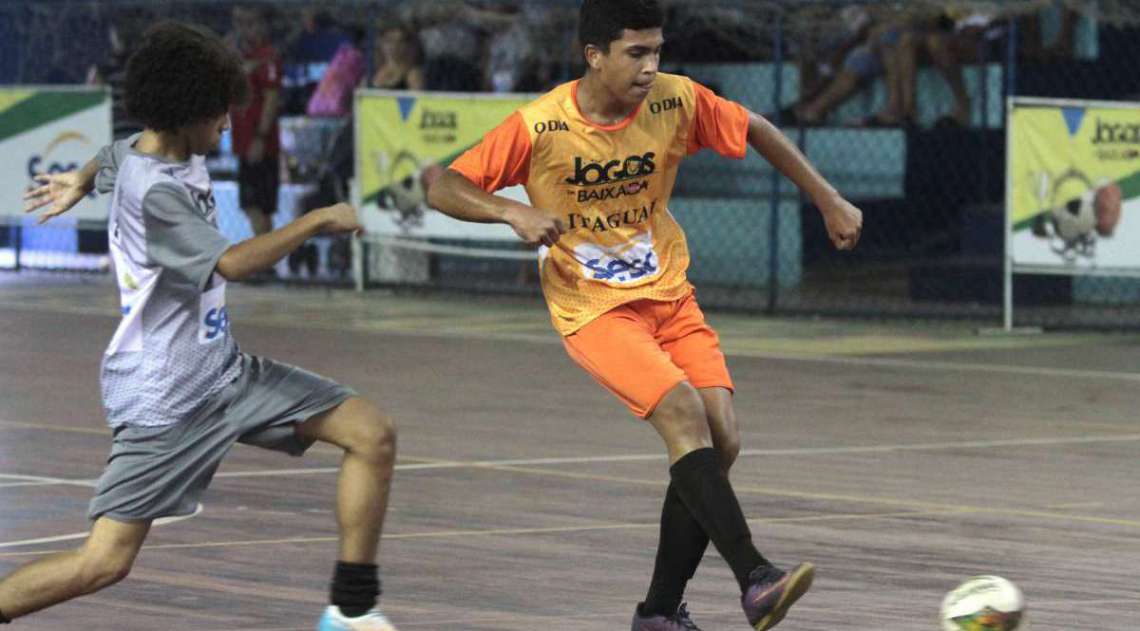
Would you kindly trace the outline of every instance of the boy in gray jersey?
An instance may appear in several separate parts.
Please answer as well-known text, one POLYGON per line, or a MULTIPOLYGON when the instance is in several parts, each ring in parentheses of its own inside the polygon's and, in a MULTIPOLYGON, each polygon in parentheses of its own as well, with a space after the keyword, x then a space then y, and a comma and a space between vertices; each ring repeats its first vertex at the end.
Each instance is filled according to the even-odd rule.
POLYGON ((101 379, 103 402, 114 437, 108 463, 89 508, 92 532, 79 550, 52 554, 22 567, 0 581, 0 624, 107 586, 125 578, 155 518, 192 514, 226 452, 236 441, 299 456, 317 440, 345 450, 336 495, 340 542, 330 604, 318 624, 321 631, 395 631, 376 605, 380 589, 376 559, 395 456, 395 430, 389 417, 348 388, 302 369, 242 353, 231 336, 225 301, 226 281, 246 278, 266 269, 315 234, 360 231, 354 208, 344 204, 319 209, 278 230, 231 246, 217 229, 215 205, 202 155, 214 149, 229 124, 227 110, 244 99, 247 89, 239 58, 208 30, 166 22, 151 29, 128 65, 125 90, 128 111, 146 130, 105 148, 79 172, 40 177, 43 186, 28 193, 32 209, 50 204, 41 221, 63 213, 93 188, 112 193, 108 225, 110 247, 121 296, 122 320, 103 357, 101 379))

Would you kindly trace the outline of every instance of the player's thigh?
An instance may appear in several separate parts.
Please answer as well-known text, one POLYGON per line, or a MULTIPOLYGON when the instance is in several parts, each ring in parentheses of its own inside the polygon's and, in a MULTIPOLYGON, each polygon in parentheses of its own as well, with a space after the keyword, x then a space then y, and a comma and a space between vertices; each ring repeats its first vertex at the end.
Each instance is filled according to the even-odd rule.
POLYGON ((734 385, 730 375, 717 333, 708 324, 694 297, 690 295, 678 302, 677 308, 665 324, 659 329, 658 336, 662 347, 670 356, 674 363, 685 372, 687 380, 698 390, 703 403, 712 438, 726 469, 734 462, 740 447, 739 431, 733 405, 734 385))
POLYGON ((91 563, 104 568, 119 568, 123 573, 131 566, 145 540, 150 528, 151 520, 123 521, 101 516, 93 524, 90 534, 80 549, 81 555, 91 563))
POLYGON ((639 418, 648 418, 668 392, 686 379, 684 371, 674 364, 672 359, 654 337, 648 324, 638 312, 629 306, 621 306, 606 313, 572 334, 563 338, 564 346, 571 358, 605 388, 617 397, 639 418))
POLYGON ((688 381, 698 390, 708 388, 723 388, 732 393, 734 387, 720 343, 719 336, 708 324, 694 297, 692 293, 679 301, 673 313, 658 329, 656 336, 659 345, 669 356, 673 364, 683 371, 688 381))
POLYGON ((298 424, 297 433, 303 440, 325 442, 351 451, 366 453, 380 457, 391 457, 395 451, 396 430, 394 421, 377 406, 364 398, 354 396, 330 409, 315 415, 298 424))
POLYGON ((227 423, 239 437, 239 442, 296 456, 303 454, 318 439, 298 431, 305 422, 337 408, 356 395, 355 391, 328 378, 292 365, 257 356, 243 355, 243 373, 237 390, 225 413, 227 423))

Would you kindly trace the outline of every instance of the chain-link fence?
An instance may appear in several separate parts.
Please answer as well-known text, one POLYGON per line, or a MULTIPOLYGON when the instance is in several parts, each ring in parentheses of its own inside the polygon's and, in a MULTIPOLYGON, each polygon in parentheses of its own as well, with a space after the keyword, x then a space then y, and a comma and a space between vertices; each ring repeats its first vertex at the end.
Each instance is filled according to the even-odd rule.
MULTIPOLYGON (((838 190, 864 210, 865 227, 858 249, 840 254, 831 247, 819 212, 755 153, 739 163, 704 152, 688 159, 680 171, 670 209, 685 228, 693 258, 690 275, 706 308, 835 315, 951 317, 999 321, 1003 291, 1006 97, 1020 95, 1078 99, 1140 100, 1140 77, 1132 68, 1140 58, 1140 7, 1122 0, 1012 0, 1005 2, 894 2, 669 0, 662 70, 687 75, 776 122, 838 190)), ((352 117, 313 119, 305 108, 339 45, 348 42, 363 52, 362 85, 433 90, 538 93, 581 75, 582 66, 574 35, 577 2, 527 0, 285 2, 266 12, 272 38, 285 60, 282 106, 282 221, 317 202, 347 197, 351 172, 352 117), (415 58, 419 74, 390 74, 385 50, 415 58), (384 46, 391 32, 411 33, 411 51, 384 46)), ((201 22, 221 34, 233 33, 234 3, 215 1, 10 1, 0 8, 0 82, 11 84, 69 84, 112 79, 139 33, 158 18, 201 22)), ((394 237, 371 241, 364 256, 366 284, 537 293, 535 264, 509 242, 435 236, 417 240, 394 237)), ((1018 324, 1120 328, 1140 326, 1140 282, 1120 276, 1016 275, 1013 285, 1018 324)), ((278 267, 282 278, 348 279, 346 243, 322 242, 278 267)), ((17 240, 52 240, 53 236, 0 228, 0 252, 17 240)), ((235 157, 224 152, 213 160, 215 180, 231 179, 235 157)), ((392 204, 423 201, 417 176, 406 191, 391 190, 392 204)), ((67 250, 98 250, 106 244, 80 230, 67 250)), ((251 233, 240 212, 230 212, 227 234, 239 239, 251 233)))

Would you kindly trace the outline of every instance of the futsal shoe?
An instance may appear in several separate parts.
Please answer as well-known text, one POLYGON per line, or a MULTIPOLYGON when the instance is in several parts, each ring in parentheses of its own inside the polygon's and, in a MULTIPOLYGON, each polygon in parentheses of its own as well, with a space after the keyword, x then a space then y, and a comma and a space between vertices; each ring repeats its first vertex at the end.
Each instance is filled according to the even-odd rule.
POLYGON ((802 563, 787 573, 771 565, 758 567, 749 575, 749 586, 742 597, 741 602, 748 621, 756 631, 764 631, 773 627, 782 620, 791 606, 810 588, 814 574, 814 566, 810 563, 802 563))
POLYGON ((681 604, 677 612, 671 616, 658 615, 648 616, 642 616, 640 604, 635 610, 630 631, 701 631, 690 617, 686 604, 681 604))
POLYGON ((328 606, 318 624, 316 631, 397 631, 396 627, 380 612, 379 608, 374 608, 366 614, 359 617, 351 618, 344 616, 336 606, 328 606))

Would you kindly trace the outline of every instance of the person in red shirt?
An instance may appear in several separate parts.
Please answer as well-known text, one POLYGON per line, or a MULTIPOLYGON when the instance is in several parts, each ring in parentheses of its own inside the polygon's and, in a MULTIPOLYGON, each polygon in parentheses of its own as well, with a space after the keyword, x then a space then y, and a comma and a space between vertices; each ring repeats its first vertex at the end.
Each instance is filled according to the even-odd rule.
POLYGON ((683 76, 659 73, 664 13, 657 0, 585 0, 580 8, 579 35, 588 67, 583 78, 558 87, 518 110, 452 164, 428 192, 429 205, 463 221, 508 223, 523 240, 539 245, 540 274, 552 321, 570 357, 660 434, 668 450, 670 482, 664 502, 656 564, 648 595, 636 608, 631 627, 634 631, 693 631, 697 629, 681 600, 710 540, 735 574, 746 619, 758 631, 774 627, 810 586, 815 569, 807 562, 783 571, 763 557, 756 547, 727 473, 740 450, 740 433, 732 401, 733 387, 715 331, 706 323, 685 275, 690 257, 683 233, 667 209, 679 164, 685 156, 707 147, 727 157, 743 159, 749 145, 804 191, 821 211, 831 240, 840 250, 854 247, 860 235, 863 214, 827 183, 787 138, 766 120, 683 76), (531 206, 490 194, 496 189, 519 184, 525 186, 531 206))
POLYGON ((233 149, 239 160, 238 177, 241 207, 249 219, 253 232, 258 236, 272 230, 272 216, 276 210, 279 184, 279 147, 278 108, 281 83, 282 63, 280 57, 270 41, 265 7, 235 7, 233 14, 235 33, 249 83, 251 96, 248 105, 231 110, 233 149))

